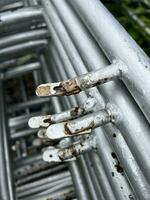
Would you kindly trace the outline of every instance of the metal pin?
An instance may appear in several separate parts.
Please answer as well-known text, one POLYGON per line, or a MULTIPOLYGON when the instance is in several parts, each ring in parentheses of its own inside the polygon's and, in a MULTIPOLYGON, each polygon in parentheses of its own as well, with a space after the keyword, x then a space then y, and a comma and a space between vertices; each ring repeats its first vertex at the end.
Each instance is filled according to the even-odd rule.
POLYGON ((43 84, 38 86, 36 90, 37 97, 38 96, 61 96, 65 95, 67 96, 80 93, 80 92, 92 87, 94 87, 100 84, 103 84, 114 79, 122 76, 123 72, 127 71, 126 70, 126 67, 124 63, 123 62, 118 60, 114 60, 113 64, 110 65, 105 68, 99 69, 80 76, 74 78, 69 80, 60 82, 43 84))
POLYGON ((112 121, 113 117, 113 115, 109 110, 105 109, 101 110, 91 114, 89 114, 87 115, 71 121, 67 122, 60 123, 51 125, 47 130, 46 133, 49 139, 59 139, 67 137, 70 137, 78 135, 87 134, 91 132, 91 130, 99 126, 101 126, 108 123, 112 121))
POLYGON ((82 116, 88 113, 93 111, 94 107, 97 103, 95 99, 93 97, 89 97, 83 105, 75 107, 60 113, 51 115, 41 116, 33 117, 29 119, 28 124, 31 128, 36 128, 45 127, 45 128, 53 124, 66 121, 69 120, 74 119, 80 116, 82 116))
POLYGON ((77 156, 78 157, 85 152, 86 152, 96 147, 96 142, 95 137, 91 137, 84 140, 84 141, 82 140, 78 141, 75 143, 66 148, 60 149, 53 147, 48 148, 43 154, 43 158, 45 161, 52 162, 56 162, 71 161, 76 160, 77 156))

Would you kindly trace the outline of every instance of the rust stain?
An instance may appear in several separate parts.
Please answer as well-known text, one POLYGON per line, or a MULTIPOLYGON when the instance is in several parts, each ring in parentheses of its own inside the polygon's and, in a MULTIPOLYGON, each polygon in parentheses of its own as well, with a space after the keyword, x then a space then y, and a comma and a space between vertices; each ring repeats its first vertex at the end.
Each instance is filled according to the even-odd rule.
POLYGON ((94 86, 98 85, 103 84, 111 80, 111 78, 105 78, 98 80, 97 83, 93 84, 93 86, 94 86))
POLYGON ((111 154, 114 159, 116 159, 116 162, 118 162, 114 165, 118 173, 122 173, 120 174, 124 175, 124 170, 120 163, 120 161, 119 161, 117 156, 113 151, 111 154))
POLYGON ((113 79, 111 78, 109 78, 105 77, 107 78, 102 78, 98 80, 95 82, 92 80, 91 79, 90 75, 89 74, 81 80, 82 89, 83 88, 89 88, 89 86, 90 84, 90 87, 94 87, 105 83, 113 79))
POLYGON ((84 144, 81 142, 80 143, 80 144, 83 148, 84 144))
POLYGON ((64 126, 64 131, 65 135, 74 135, 69 129, 67 125, 67 123, 65 123, 64 126))
POLYGON ((124 171, 122 167, 118 161, 117 165, 116 163, 115 166, 117 170, 117 172, 122 174, 123 176, 122 172, 123 174, 124 171))
POLYGON ((131 194, 128 196, 130 200, 135 200, 135 197, 131 194))
POLYGON ((58 155, 60 159, 60 160, 64 161, 62 160, 68 159, 74 157, 76 157, 80 155, 80 149, 78 152, 77 150, 75 146, 76 145, 72 145, 68 148, 60 151, 58 155))
POLYGON ((66 92, 62 85, 62 84, 61 82, 59 86, 55 86, 54 89, 56 92, 56 94, 60 95, 64 95, 66 92))
POLYGON ((114 172, 112 172, 112 176, 114 177, 114 172))
POLYGON ((61 96, 62 95, 70 96, 71 95, 79 93, 81 90, 80 88, 74 79, 71 79, 60 83, 59 85, 54 87, 54 89, 56 92, 56 94, 61 96))
POLYGON ((79 115, 80 114, 84 114, 85 113, 85 109, 84 108, 76 107, 74 109, 73 107, 70 113, 72 117, 73 116, 74 117, 79 115))
POLYGON ((116 134, 114 133, 113 132, 113 137, 116 138, 116 134))
POLYGON ((49 123, 50 125, 55 123, 50 119, 52 118, 47 118, 49 119, 44 119, 43 122, 45 123, 49 123))
POLYGON ((75 80, 76 79, 71 79, 69 80, 64 82, 63 81, 62 86, 65 91, 65 93, 68 97, 70 95, 79 93, 81 90, 81 89, 75 80))
POLYGON ((85 127, 81 127, 80 129, 76 129, 74 133, 70 131, 70 130, 67 125, 69 124, 65 123, 64 125, 64 134, 67 135, 76 135, 82 133, 80 132, 89 131, 87 130, 91 129, 95 127, 95 124, 93 120, 89 125, 85 127))

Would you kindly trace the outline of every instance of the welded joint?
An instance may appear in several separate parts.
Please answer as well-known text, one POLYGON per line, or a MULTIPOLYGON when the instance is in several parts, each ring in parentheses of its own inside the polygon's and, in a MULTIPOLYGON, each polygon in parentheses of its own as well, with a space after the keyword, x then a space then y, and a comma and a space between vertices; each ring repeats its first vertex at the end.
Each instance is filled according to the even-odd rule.
POLYGON ((75 160, 82 154, 86 152, 96 148, 96 138, 94 137, 88 137, 87 139, 78 141, 65 148, 60 149, 55 147, 50 147, 45 150, 43 154, 43 160, 49 162, 66 162, 75 160))
POLYGON ((114 59, 112 62, 112 64, 116 65, 117 69, 118 67, 119 73, 118 78, 120 79, 125 76, 128 72, 128 65, 127 67, 126 62, 125 64, 122 60, 118 59, 114 59))
POLYGON ((97 70, 87 73, 65 81, 53 83, 48 83, 39 85, 36 90, 36 95, 39 96, 62 96, 66 95, 67 96, 77 94, 85 90, 105 83, 115 79, 117 78, 121 78, 122 77, 125 72, 126 74, 127 69, 126 65, 120 60, 114 60, 112 64, 104 68, 101 68, 97 70))
POLYGON ((46 128, 53 124, 67 121, 73 119, 75 119, 79 117, 87 114, 93 111, 93 110, 97 103, 98 103, 94 97, 89 97, 83 105, 77 106, 63 112, 51 115, 39 116, 33 117, 29 119, 28 124, 31 128, 46 128))
POLYGON ((122 114, 119 108, 115 105, 111 103, 107 103, 106 106, 106 108, 109 114, 110 118, 110 122, 117 125, 118 124, 121 122, 122 118, 122 114))

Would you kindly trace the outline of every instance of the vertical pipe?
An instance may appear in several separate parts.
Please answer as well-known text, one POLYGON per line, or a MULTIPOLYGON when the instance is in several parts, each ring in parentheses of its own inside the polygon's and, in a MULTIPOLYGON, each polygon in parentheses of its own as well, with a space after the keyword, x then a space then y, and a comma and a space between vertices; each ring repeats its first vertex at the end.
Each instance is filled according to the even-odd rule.
POLYGON ((11 156, 10 141, 10 137, 8 129, 8 123, 6 115, 6 110, 5 106, 4 93, 3 83, 1 80, 0 85, 0 111, 1 115, 0 126, 0 148, 0 160, 1 158, 0 165, 0 183, 2 200, 15 200, 15 194, 13 176, 13 172, 11 156))

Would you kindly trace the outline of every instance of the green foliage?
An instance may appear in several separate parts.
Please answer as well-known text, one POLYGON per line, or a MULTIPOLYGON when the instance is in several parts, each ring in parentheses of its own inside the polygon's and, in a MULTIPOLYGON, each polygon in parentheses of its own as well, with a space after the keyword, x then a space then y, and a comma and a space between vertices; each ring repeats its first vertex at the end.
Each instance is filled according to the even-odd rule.
POLYGON ((105 1, 104 0, 105 4, 111 12, 119 21, 134 39, 143 49, 150 57, 150 12, 150 1, 148 0, 108 0, 110 1, 105 1))

